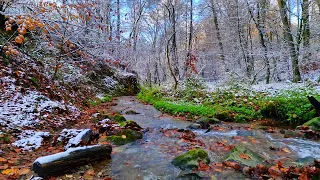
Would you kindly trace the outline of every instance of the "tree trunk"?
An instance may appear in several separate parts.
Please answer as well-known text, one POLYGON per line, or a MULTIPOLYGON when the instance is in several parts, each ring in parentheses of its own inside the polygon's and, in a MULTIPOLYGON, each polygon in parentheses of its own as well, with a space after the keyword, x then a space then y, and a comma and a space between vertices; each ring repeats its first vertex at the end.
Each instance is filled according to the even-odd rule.
POLYGON ((121 29, 120 31, 121 25, 121 19, 120 4, 120 0, 117 0, 117 32, 116 36, 117 36, 116 38, 118 39, 118 43, 120 43, 121 39, 120 37, 121 35, 121 31, 120 33, 121 29))
POLYGON ((305 61, 309 61, 311 54, 309 51, 310 45, 310 33, 309 16, 309 4, 310 4, 309 0, 302 0, 302 20, 303 26, 302 37, 303 41, 304 53, 303 60, 305 61))
POLYGON ((193 0, 190 0, 190 22, 189 27, 190 25, 189 30, 188 43, 188 47, 187 58, 185 64, 185 77, 186 77, 191 73, 190 70, 190 66, 192 62, 191 63, 192 55, 192 47, 193 31, 193 0))
POLYGON ((96 146, 91 146, 76 148, 69 148, 67 151, 47 156, 41 157, 35 160, 33 164, 33 171, 42 177, 55 176, 72 171, 77 167, 84 165, 91 162, 103 160, 110 157, 112 149, 111 145, 94 145, 96 146))
POLYGON ((220 51, 220 58, 225 67, 225 69, 227 68, 226 65, 224 52, 224 48, 223 47, 221 35, 219 26, 217 14, 214 2, 214 0, 211 0, 211 8, 213 15, 213 22, 215 27, 216 33, 217 38, 220 51))
POLYGON ((289 47, 292 64, 293 76, 293 82, 297 82, 301 80, 301 77, 299 68, 298 64, 299 58, 298 52, 296 50, 295 46, 295 42, 293 41, 293 37, 291 33, 291 25, 289 22, 289 20, 286 7, 286 0, 277 0, 280 11, 281 19, 283 26, 284 39, 288 45, 289 47))

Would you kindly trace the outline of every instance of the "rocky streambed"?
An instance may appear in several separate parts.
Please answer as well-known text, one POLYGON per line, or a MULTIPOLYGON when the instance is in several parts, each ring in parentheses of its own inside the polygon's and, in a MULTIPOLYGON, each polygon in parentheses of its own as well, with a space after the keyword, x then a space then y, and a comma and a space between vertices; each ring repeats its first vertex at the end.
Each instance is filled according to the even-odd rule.
MULTIPOLYGON (((119 97, 113 109, 124 115, 126 119, 135 120, 144 130, 144 138, 135 142, 114 148, 114 153, 112 157, 110 169, 110 176, 115 179, 175 179, 179 178, 184 179, 210 178, 225 179, 241 179, 253 177, 243 172, 258 164, 262 164, 266 167, 280 167, 269 174, 270 178, 284 175, 280 173, 289 172, 288 167, 301 167, 308 164, 312 164, 314 160, 320 158, 320 142, 304 139, 296 132, 287 130, 264 127, 255 127, 251 125, 228 123, 223 123, 211 125, 211 130, 203 129, 188 129, 192 123, 191 122, 179 120, 163 114, 155 109, 151 106, 140 103, 133 97, 119 97), (198 158, 198 167, 193 169, 183 168, 177 163, 171 164, 175 157, 196 148, 206 151, 211 162, 201 163, 198 158), (231 164, 226 164, 227 159, 240 165, 239 168, 231 164)), ((298 176, 299 172, 295 175, 298 176)))

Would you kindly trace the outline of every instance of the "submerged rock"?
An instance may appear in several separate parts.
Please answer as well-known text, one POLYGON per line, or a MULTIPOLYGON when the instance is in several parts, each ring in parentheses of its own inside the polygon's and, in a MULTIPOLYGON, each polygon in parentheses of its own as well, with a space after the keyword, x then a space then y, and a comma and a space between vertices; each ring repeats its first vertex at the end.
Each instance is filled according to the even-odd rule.
POLYGON ((199 119, 195 122, 199 123, 203 123, 216 124, 220 123, 222 122, 218 119, 213 117, 204 117, 199 119))
POLYGON ((320 117, 315 117, 317 118, 314 118, 303 124, 303 126, 306 126, 313 130, 318 131, 320 132, 320 117))
POLYGON ((110 136, 105 139, 111 142, 116 145, 123 145, 132 142, 136 140, 141 139, 143 138, 143 134, 141 132, 132 130, 130 129, 126 129, 115 135, 110 136))
POLYGON ((210 160, 208 154, 205 150, 199 149, 192 149, 194 150, 189 150, 189 151, 185 153, 180 155, 173 159, 172 164, 179 167, 179 168, 183 170, 188 169, 194 169, 198 168, 199 164, 199 162, 201 162, 205 164, 209 164, 210 162, 210 160))
POLYGON ((235 146, 232 151, 227 157, 225 160, 226 161, 235 161, 247 166, 255 167, 257 164, 261 164, 264 160, 260 155, 252 151, 246 147, 242 146, 235 146))
POLYGON ((186 128, 191 129, 202 129, 201 125, 197 123, 192 123, 194 124, 191 124, 186 128))

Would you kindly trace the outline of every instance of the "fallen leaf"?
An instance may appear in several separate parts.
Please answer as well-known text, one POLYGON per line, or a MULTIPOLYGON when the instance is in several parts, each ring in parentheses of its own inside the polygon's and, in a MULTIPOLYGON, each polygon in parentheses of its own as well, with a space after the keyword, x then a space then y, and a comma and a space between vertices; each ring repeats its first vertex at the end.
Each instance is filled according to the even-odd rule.
POLYGON ((7 162, 7 159, 0 157, 0 162, 7 162))
POLYGON ((24 175, 29 173, 30 171, 30 169, 25 168, 21 168, 20 170, 19 168, 18 174, 20 175, 24 175))
POLYGON ((249 156, 243 153, 239 155, 242 159, 246 159, 247 160, 251 159, 249 156))
POLYGON ((17 174, 18 170, 19 169, 5 169, 7 170, 3 170, 1 173, 5 175, 10 175, 17 174))

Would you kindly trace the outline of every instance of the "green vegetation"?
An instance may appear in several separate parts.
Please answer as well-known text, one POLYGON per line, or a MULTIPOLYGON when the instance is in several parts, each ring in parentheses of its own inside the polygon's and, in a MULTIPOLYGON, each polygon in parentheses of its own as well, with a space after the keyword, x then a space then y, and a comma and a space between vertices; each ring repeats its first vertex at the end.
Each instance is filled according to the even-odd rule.
POLYGON ((102 103, 110 102, 112 98, 112 96, 108 95, 106 95, 96 100, 90 100, 88 101, 91 106, 96 106, 101 104, 102 103))
POLYGON ((226 90, 217 89, 215 92, 207 92, 205 86, 201 85, 201 81, 189 80, 191 81, 186 81, 183 87, 179 87, 176 91, 168 90, 158 87, 143 87, 138 95, 138 99, 144 102, 151 104, 157 109, 163 112, 178 116, 183 116, 189 119, 193 119, 201 117, 214 117, 220 120, 225 121, 244 122, 266 118, 274 119, 281 122, 300 125, 317 116, 317 114, 313 107, 308 100, 306 96, 311 95, 320 100, 320 95, 313 93, 312 88, 298 89, 289 90, 277 92, 277 94, 271 96, 261 92, 256 92, 237 85, 236 86, 232 86, 226 90))

